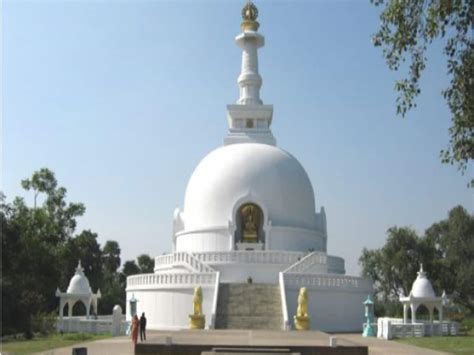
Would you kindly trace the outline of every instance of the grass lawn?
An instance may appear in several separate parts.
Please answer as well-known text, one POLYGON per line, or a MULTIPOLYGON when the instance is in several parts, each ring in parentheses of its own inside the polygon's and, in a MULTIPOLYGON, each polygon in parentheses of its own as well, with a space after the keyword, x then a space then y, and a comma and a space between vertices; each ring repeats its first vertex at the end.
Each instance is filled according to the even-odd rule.
POLYGON ((435 350, 442 351, 454 354, 474 354, 474 333, 472 330, 468 335, 452 336, 431 337, 415 338, 411 338, 397 339, 396 341, 420 347, 427 348, 435 350))
POLYGON ((7 352, 17 354, 26 354, 43 351, 51 349, 69 346, 79 343, 92 341, 111 337, 111 334, 96 334, 74 333, 67 334, 53 334, 43 337, 39 336, 34 338, 31 340, 14 340, 4 341, 2 344, 2 352, 7 352))

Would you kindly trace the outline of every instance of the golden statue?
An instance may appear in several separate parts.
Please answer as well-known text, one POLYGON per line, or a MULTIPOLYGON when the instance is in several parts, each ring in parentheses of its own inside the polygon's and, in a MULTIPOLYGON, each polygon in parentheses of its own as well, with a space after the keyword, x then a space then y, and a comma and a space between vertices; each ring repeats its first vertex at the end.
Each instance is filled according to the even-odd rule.
POLYGON ((259 217, 257 208, 253 204, 248 204, 241 209, 241 216, 243 232, 243 242, 248 243, 254 243, 258 241, 258 227, 259 217))
POLYGON ((190 325, 190 329, 204 329, 205 321, 205 317, 202 313, 202 302, 203 298, 202 293, 202 288, 199 286, 195 288, 193 296, 193 314, 189 315, 190 325))
POLYGON ((310 330, 310 318, 308 314, 308 296, 306 287, 301 287, 299 292, 298 299, 297 313, 294 317, 294 322, 296 330, 310 330))

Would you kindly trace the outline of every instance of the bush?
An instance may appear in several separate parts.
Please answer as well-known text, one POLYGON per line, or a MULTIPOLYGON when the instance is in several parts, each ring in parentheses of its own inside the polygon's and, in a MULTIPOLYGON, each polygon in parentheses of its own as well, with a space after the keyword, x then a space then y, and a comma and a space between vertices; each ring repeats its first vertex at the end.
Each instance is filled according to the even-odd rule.
POLYGON ((56 331, 56 313, 50 313, 40 312, 32 317, 32 331, 39 333, 44 336, 45 336, 56 331))
POLYGON ((468 333, 473 329, 474 329, 474 318, 469 318, 467 317, 463 319, 460 325, 460 332, 467 334, 468 333))
POLYGON ((63 339, 66 340, 80 341, 84 341, 89 340, 93 338, 93 336, 92 334, 84 333, 67 333, 63 335, 63 339))

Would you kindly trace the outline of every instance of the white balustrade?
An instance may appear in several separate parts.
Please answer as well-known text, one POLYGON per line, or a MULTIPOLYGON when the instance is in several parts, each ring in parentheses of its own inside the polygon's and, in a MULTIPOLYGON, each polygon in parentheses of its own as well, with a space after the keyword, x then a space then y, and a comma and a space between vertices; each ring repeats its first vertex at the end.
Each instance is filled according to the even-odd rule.
POLYGON ((332 274, 328 275, 320 274, 310 274, 288 273, 284 273, 284 281, 287 286, 317 288, 325 287, 330 288, 337 288, 358 289, 371 290, 372 285, 369 280, 357 277, 346 276, 342 276, 332 274))
POLYGON ((210 264, 231 263, 246 263, 269 264, 293 264, 306 253, 300 252, 292 252, 270 251, 231 251, 229 252, 210 252, 192 253, 193 256, 202 262, 210 264))
POLYGON ((327 258, 326 254, 318 252, 311 252, 296 262, 287 269, 283 271, 284 273, 291 272, 301 273, 302 272, 309 271, 312 267, 316 266, 325 265, 327 262, 327 258))
POLYGON ((209 286, 207 285, 214 286, 216 278, 216 272, 212 273, 171 273, 149 274, 145 274, 135 275, 127 277, 127 290, 150 289, 165 287, 187 287, 196 285, 209 286))
POLYGON ((155 259, 155 271, 172 267, 174 265, 178 265, 188 267, 193 271, 198 272, 216 272, 211 267, 205 264, 191 254, 186 252, 178 252, 176 253, 158 256, 155 259))

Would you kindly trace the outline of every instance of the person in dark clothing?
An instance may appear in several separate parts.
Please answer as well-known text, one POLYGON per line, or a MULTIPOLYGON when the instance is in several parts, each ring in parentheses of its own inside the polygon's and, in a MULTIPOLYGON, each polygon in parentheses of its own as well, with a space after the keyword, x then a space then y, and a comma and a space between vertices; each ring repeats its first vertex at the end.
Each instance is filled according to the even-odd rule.
POLYGON ((145 313, 142 313, 141 317, 140 318, 140 337, 141 341, 147 340, 146 339, 146 325, 147 319, 146 321, 145 313))

